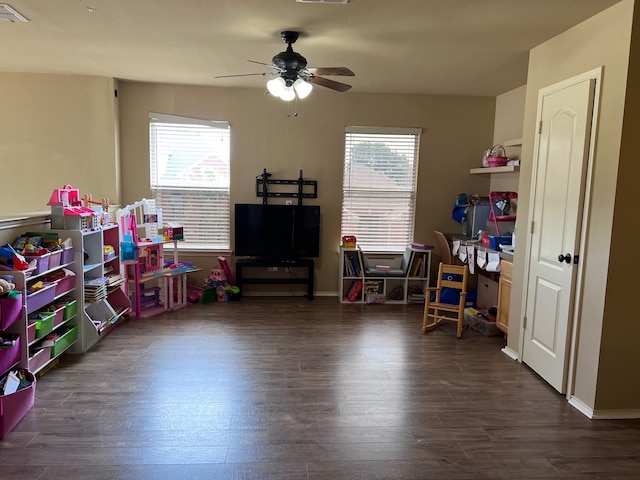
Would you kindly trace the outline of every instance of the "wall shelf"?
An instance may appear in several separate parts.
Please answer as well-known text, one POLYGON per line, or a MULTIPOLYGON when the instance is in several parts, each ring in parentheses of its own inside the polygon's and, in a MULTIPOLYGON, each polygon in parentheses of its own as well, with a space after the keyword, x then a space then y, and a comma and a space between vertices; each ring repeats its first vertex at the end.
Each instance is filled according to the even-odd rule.
POLYGON ((500 173, 519 172, 521 166, 516 166, 510 165, 512 166, 490 167, 486 167, 476 168, 470 169, 470 174, 491 174, 500 173))

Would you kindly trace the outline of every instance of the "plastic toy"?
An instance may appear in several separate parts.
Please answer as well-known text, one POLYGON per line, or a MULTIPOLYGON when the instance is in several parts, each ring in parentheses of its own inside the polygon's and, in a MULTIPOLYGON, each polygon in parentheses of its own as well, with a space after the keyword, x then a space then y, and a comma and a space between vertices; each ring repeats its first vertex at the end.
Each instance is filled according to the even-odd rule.
POLYGON ((346 235, 342 237, 342 240, 344 248, 355 248, 357 244, 357 240, 355 236, 351 235, 346 235))
POLYGON ((51 224, 52 228, 88 231, 95 230, 100 228, 99 221, 97 214, 93 209, 83 205, 79 194, 79 190, 73 188, 67 184, 63 188, 54 190, 47 205, 51 206, 51 224))

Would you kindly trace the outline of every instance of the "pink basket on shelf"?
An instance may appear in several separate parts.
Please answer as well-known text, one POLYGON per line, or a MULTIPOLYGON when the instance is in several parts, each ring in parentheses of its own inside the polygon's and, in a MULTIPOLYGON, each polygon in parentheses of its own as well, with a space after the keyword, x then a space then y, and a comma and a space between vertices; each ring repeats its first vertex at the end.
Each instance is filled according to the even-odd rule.
POLYGON ((504 146, 500 145, 495 145, 488 151, 487 158, 487 167, 498 167, 507 165, 508 159, 504 146))

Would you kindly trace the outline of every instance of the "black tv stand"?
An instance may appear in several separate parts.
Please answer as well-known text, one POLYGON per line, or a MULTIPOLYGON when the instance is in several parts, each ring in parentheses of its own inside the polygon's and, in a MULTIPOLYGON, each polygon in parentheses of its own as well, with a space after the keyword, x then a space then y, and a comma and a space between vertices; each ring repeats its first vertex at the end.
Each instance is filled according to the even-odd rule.
POLYGON ((295 259, 259 258, 238 258, 236 261, 236 284, 240 290, 237 297, 241 298, 243 291, 243 285, 248 284, 307 284, 307 295, 309 300, 313 300, 314 292, 314 260, 307 258, 295 259), (307 278, 287 277, 244 277, 244 270, 248 268, 270 268, 268 267, 301 268, 307 268, 307 278))

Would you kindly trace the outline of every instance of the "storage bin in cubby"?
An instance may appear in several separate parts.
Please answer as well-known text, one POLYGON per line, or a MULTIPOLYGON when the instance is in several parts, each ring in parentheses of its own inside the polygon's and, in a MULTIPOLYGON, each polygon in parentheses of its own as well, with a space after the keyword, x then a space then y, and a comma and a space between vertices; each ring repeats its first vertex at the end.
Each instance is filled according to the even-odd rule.
POLYGON ((0 330, 5 330, 16 322, 21 317, 22 301, 22 292, 15 298, 0 298, 0 330))
POLYGON ((36 312, 29 315, 28 320, 30 324, 33 323, 35 324, 35 338, 42 338, 53 330, 54 326, 55 312, 36 312))
POLYGON ((29 359, 28 362, 29 370, 35 373, 39 371, 46 363, 50 361, 51 357, 51 346, 48 346, 36 351, 29 359))
POLYGON ((57 356, 60 354, 76 341, 77 338, 78 328, 76 325, 70 325, 63 334, 56 339, 54 344, 51 349, 51 359, 57 356))
POLYGON ((0 373, 5 372, 11 368, 14 365, 20 361, 20 337, 16 335, 15 337, 15 341, 12 346, 0 347, 0 373))
POLYGON ((72 299, 64 298, 56 302, 56 304, 64 307, 63 320, 68 320, 75 316, 77 311, 77 299, 72 299))
POLYGON ((87 315, 94 324, 101 325, 111 321, 115 316, 116 318, 116 313, 109 303, 103 300, 99 300, 98 302, 90 304, 86 306, 85 311, 87 315))
POLYGON ((47 253, 43 255, 31 255, 25 254, 23 255, 28 264, 35 260, 36 262, 36 266, 35 270, 32 274, 37 275, 50 269, 49 265, 50 253, 47 253))
POLYGON ((50 252, 49 257, 49 269, 52 269, 57 267, 61 265, 62 250, 58 250, 50 252))
POLYGON ((3 439, 24 417, 33 406, 35 398, 36 380, 32 372, 26 371, 25 376, 31 383, 29 386, 10 394, 0 396, 0 439, 3 439))
POLYGON ((65 276, 56 281, 55 296, 59 296, 75 288, 75 273, 70 270, 65 268, 64 270, 65 276))
POLYGON ((55 291, 56 283, 45 283, 45 287, 35 292, 28 292, 27 295, 26 302, 27 314, 34 312, 50 303, 52 303, 55 297, 55 291))
POLYGON ((65 307, 64 305, 56 306, 58 305, 56 305, 54 310, 50 310, 54 315, 54 321, 53 328, 55 328, 65 321, 64 317, 65 307))
POLYGON ((61 256, 61 264, 64 265, 72 262, 73 260, 74 250, 73 245, 69 247, 63 248, 61 256))
POLYGON ((37 322, 35 321, 33 322, 28 322, 27 331, 27 342, 29 343, 33 342, 36 338, 36 328, 37 322))

